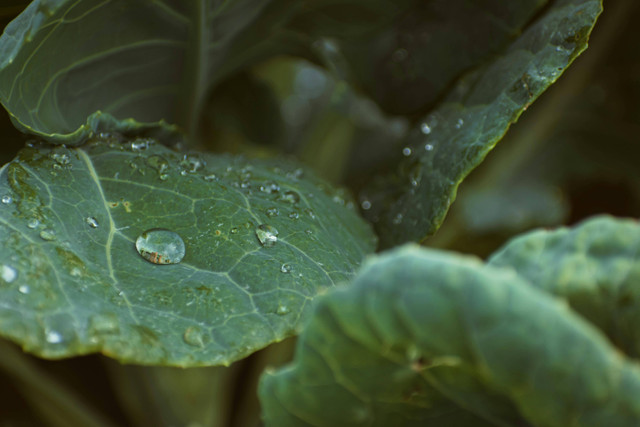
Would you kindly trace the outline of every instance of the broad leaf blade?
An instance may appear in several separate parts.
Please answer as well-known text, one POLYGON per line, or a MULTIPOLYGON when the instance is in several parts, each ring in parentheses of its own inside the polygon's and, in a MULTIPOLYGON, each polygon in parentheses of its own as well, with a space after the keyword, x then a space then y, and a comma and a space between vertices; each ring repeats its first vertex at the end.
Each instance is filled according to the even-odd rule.
POLYGON ((586 221, 575 228, 562 228, 552 231, 538 230, 516 238, 494 254, 489 263, 499 267, 511 267, 536 288, 566 299, 571 307, 603 331, 618 348, 636 359, 640 356, 640 251, 640 227, 636 221, 619 219, 603 216, 586 221))
POLYGON ((456 84, 442 102, 411 131, 399 156, 406 155, 396 172, 376 180, 363 195, 371 207, 366 216, 378 223, 377 228, 384 246, 412 240, 419 240, 434 233, 441 224, 462 180, 486 155, 502 137, 510 125, 555 80, 586 47, 588 38, 601 8, 600 0, 562 0, 556 2, 491 62, 467 75, 456 84))
POLYGON ((272 2, 258 2, 254 0, 237 0, 221 4, 210 0, 149 2, 121 0, 102 2, 75 0, 36 0, 6 28, 0 42, 0 101, 10 112, 21 130, 37 134, 55 143, 78 144, 106 126, 112 131, 137 131, 137 126, 166 126, 165 121, 193 134, 208 90, 212 85, 237 68, 268 52, 280 49, 281 45, 270 43, 273 27, 290 15, 285 8, 276 13, 269 9, 272 2), (251 40, 246 40, 242 32, 251 27, 251 40), (270 13, 257 25, 253 24, 266 10, 270 13), (102 116, 86 121, 96 111, 102 111, 102 116))
POLYGON ((97 142, 79 149, 37 147, 24 149, 15 160, 4 167, 0 176, 0 226, 0 239, 7 243, 0 251, 2 278, 0 285, 0 333, 40 356, 54 358, 97 352, 128 362, 185 366, 227 364, 295 333, 315 294, 350 277, 364 255, 374 249, 375 237, 344 199, 310 174, 283 162, 249 160, 233 157, 177 153, 145 139, 125 143, 114 140, 97 142), (135 241, 144 230, 166 228, 182 236, 187 252, 180 264, 158 265, 146 261, 136 251, 135 241), (278 241, 270 247, 262 246, 256 232, 262 223, 278 229, 278 241))
POLYGON ((616 425, 633 426, 640 422, 640 367, 619 354, 596 329, 556 300, 532 288, 523 280, 507 270, 486 267, 477 260, 456 255, 407 247, 382 256, 364 266, 351 287, 332 292, 320 298, 308 325, 299 339, 295 362, 286 369, 263 376, 260 390, 267 426, 387 425, 402 426, 442 426, 515 425, 565 426, 577 423, 582 426, 616 425))

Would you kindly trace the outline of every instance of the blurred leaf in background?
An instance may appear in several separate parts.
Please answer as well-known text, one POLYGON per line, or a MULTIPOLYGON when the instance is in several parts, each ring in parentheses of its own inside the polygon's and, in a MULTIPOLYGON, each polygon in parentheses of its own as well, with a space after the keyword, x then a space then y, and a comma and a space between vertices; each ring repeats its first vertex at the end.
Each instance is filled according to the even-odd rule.
POLYGON ((481 166, 471 174, 461 187, 458 199, 439 232, 425 243, 430 246, 487 255, 511 236, 535 227, 574 223, 591 215, 605 213, 621 216, 640 217, 640 172, 636 164, 640 156, 640 145, 637 136, 640 132, 640 80, 636 71, 640 68, 640 50, 636 40, 638 31, 634 23, 640 13, 640 5, 635 2, 609 2, 592 36, 589 49, 578 59, 563 78, 534 103, 481 166))

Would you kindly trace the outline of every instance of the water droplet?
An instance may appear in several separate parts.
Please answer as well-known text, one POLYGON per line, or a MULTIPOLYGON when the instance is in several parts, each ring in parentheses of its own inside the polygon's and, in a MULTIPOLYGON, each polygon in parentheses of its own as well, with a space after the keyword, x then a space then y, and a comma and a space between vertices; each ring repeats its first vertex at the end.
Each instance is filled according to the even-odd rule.
POLYGON ((266 224, 260 224, 256 229, 255 233, 262 246, 267 247, 271 247, 275 245, 278 239, 278 230, 271 226, 266 224))
POLYGON ((231 234, 237 234, 239 231, 237 227, 233 227, 230 231, 231 234))
POLYGON ((53 153, 49 155, 51 159, 53 159, 56 164, 54 164, 54 167, 58 166, 58 168, 63 167, 70 166, 71 161, 68 155, 64 154, 57 153, 53 153))
POLYGON ((316 216, 314 212, 310 209, 306 209, 305 211, 310 218, 312 219, 316 219, 316 216))
POLYGON ((45 332, 45 337, 47 342, 51 344, 57 344, 62 343, 63 339, 61 333, 55 330, 49 330, 45 332))
POLYGON ((51 241, 55 240, 56 236, 54 231, 49 229, 43 229, 45 230, 41 230, 39 234, 42 239, 46 241, 51 241))
POLYGON ((215 174, 211 174, 203 177, 204 180, 207 181, 212 181, 217 180, 217 176, 215 174))
POLYGON ((363 200, 361 203, 361 206, 363 210, 367 210, 371 209, 371 202, 367 200, 363 200))
POLYGON ((157 228, 146 231, 140 234, 136 241, 136 248, 139 254, 146 260, 154 264, 177 264, 182 260, 185 254, 185 247, 184 242, 178 234, 170 230, 157 228))
POLYGON ((461 118, 459 118, 456 123, 455 127, 456 129, 460 129, 464 124, 464 120, 461 118))
POLYGON ((94 217, 89 217, 85 218, 86 225, 87 224, 92 228, 98 228, 99 224, 96 218, 94 217))
POLYGON ((153 141, 145 139, 137 139, 135 140, 130 142, 130 147, 132 151, 142 151, 147 149, 153 142, 153 141))
POLYGON ((277 208, 275 207, 271 207, 266 209, 266 214, 268 217, 273 217, 279 215, 279 212, 277 208))
POLYGON ((283 273, 289 273, 292 271, 292 267, 290 264, 286 263, 281 265, 280 271, 283 273))
POLYGON ((431 132, 431 128, 428 123, 424 122, 426 123, 422 123, 420 127, 422 133, 426 135, 430 134, 431 132))
POLYGON ((288 216, 290 219, 298 219, 299 217, 299 213, 295 211, 293 211, 289 213, 288 216))
POLYGON ((19 292, 26 295, 30 293, 30 287, 27 285, 20 285, 18 289, 19 292))
POLYGON ((402 151, 402 154, 405 156, 410 156, 412 153, 412 149, 409 147, 404 147, 402 151))
POLYGON ((277 193, 280 189, 279 185, 277 183, 270 181, 268 181, 261 185, 260 184, 259 190, 262 192, 269 194, 277 193))
POLYGON ((426 151, 432 151, 434 147, 432 144, 426 144, 424 147, 426 151))
POLYGON ((285 305, 279 305, 276 311, 277 314, 280 315, 284 315, 289 314, 291 310, 285 305))
POLYGON ((119 333, 119 324, 118 319, 116 314, 112 313, 93 314, 89 319, 88 324, 88 330, 91 335, 101 335, 119 333))
POLYGON ((37 218, 33 218, 29 220, 27 224, 27 227, 31 229, 35 229, 39 224, 40 222, 37 218))
POLYGON ((18 273, 16 269, 10 266, 6 265, 2 265, 2 267, 0 270, 0 275, 5 282, 10 283, 14 281, 17 277, 18 273))
POLYGON ((169 168, 169 164, 167 160, 163 157, 159 155, 152 155, 146 159, 146 163, 155 170, 161 175, 169 168))
POLYGON ((200 327, 196 326, 190 326, 184 331, 183 338, 186 344, 196 347, 203 347, 205 343, 204 342, 205 336, 200 327))
POLYGON ((187 170, 180 171, 182 175, 186 175, 188 173, 195 173, 206 166, 206 162, 197 156, 195 155, 184 155, 183 159, 180 164, 180 165, 187 168, 187 170))
POLYGON ((281 200, 294 204, 298 203, 300 201, 300 197, 298 193, 294 191, 289 190, 289 191, 284 192, 281 198, 281 200))
POLYGON ((4 195, 1 200, 3 204, 8 204, 12 203, 13 200, 11 196, 7 195, 4 195))

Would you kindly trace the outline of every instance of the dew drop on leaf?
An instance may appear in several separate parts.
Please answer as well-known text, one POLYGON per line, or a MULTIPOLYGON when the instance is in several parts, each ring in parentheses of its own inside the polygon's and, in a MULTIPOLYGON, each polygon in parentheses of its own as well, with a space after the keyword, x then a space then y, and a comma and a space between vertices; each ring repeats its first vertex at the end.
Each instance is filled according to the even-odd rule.
POLYGON ((196 347, 203 347, 205 338, 204 334, 200 328, 196 326, 190 326, 184 331, 183 338, 186 344, 196 347))
POLYGON ((13 200, 11 196, 7 195, 4 195, 1 200, 3 204, 8 204, 12 203, 13 200))
POLYGON ((87 224, 92 228, 98 228, 99 224, 96 218, 94 217, 89 217, 85 218, 86 225, 87 224))
POLYGON ((39 224, 40 223, 38 219, 37 218, 33 218, 29 220, 27 224, 27 227, 31 229, 35 229, 39 224))
POLYGON ((426 151, 432 151, 434 147, 433 146, 432 144, 426 144, 424 148, 425 148, 426 151))
POLYGON ((272 217, 277 216, 279 213, 278 209, 275 207, 269 207, 271 208, 267 208, 266 213, 267 216, 272 217))
POLYGON ((231 234, 237 234, 239 230, 238 229, 237 227, 233 227, 230 231, 231 234))
POLYGON ((63 339, 61 333, 55 330, 47 330, 45 334, 45 338, 48 343, 53 344, 57 344, 62 343, 63 339))
POLYGON ((292 271, 292 267, 290 264, 286 263, 281 265, 280 271, 283 273, 289 273, 292 271))
POLYGON ((51 241, 55 240, 56 236, 54 231, 49 229, 43 229, 39 234, 42 239, 46 241, 51 241))
POLYGON ((289 213, 288 217, 291 219, 298 219, 299 217, 299 216, 298 212, 294 211, 293 211, 289 213))
POLYGON ((289 190, 289 191, 284 192, 281 199, 284 201, 294 204, 298 203, 300 201, 300 197, 298 193, 294 191, 289 190))
POLYGON ((277 229, 269 225, 265 224, 262 224, 257 227, 255 232, 258 239, 262 246, 267 247, 271 247, 275 245, 278 239, 278 234, 279 234, 277 229))
POLYGON ((422 123, 421 126, 421 132, 426 135, 430 134, 431 132, 431 128, 428 123, 422 123))
POLYGON ((183 239, 176 233, 168 229, 155 228, 146 231, 140 234, 136 241, 135 245, 138 252, 144 259, 154 264, 177 264, 182 260, 185 254, 185 247, 183 239))
POLYGON ((287 306, 283 305, 279 305, 276 311, 277 314, 280 315, 285 315, 289 313, 290 313, 291 310, 287 306))
POLYGON ((412 153, 412 149, 409 147, 404 147, 402 151, 403 155, 406 156, 410 156, 412 153))
POLYGON ((18 291, 23 294, 25 294, 25 295, 30 293, 30 287, 27 285, 21 285, 20 287, 19 285, 18 291))
POLYGON ((6 265, 2 265, 1 269, 0 270, 0 275, 3 281, 7 283, 11 283, 12 282, 17 278, 18 274, 17 270, 14 268, 10 266, 6 265))

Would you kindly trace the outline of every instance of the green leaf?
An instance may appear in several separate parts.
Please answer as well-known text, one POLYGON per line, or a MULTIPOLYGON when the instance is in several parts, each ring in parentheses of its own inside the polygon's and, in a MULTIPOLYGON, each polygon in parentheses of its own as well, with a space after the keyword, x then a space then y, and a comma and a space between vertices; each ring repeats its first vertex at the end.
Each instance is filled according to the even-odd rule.
POLYGON ((318 299, 310 320, 299 340, 294 363, 287 368, 263 376, 259 390, 266 424, 270 426, 359 426, 508 426, 532 424, 538 426, 634 426, 640 424, 640 366, 624 357, 611 346, 600 332, 557 300, 533 288, 511 271, 485 266, 477 259, 409 246, 383 255, 366 264, 350 287, 334 291, 318 299))
POLYGON ((366 215, 376 223, 384 247, 402 242, 421 239, 434 233, 441 224, 462 180, 487 154, 502 137, 508 128, 533 101, 560 76, 575 58, 586 48, 589 35, 601 10, 600 0, 561 0, 555 2, 519 36, 489 62, 460 79, 433 111, 419 122, 404 141, 404 147, 398 150, 397 157, 405 156, 396 172, 377 179, 362 195, 371 206, 366 215))
POLYGON ((254 0, 238 0, 221 3, 212 0, 148 2, 121 0, 102 2, 74 0, 36 0, 6 28, 0 42, 0 100, 13 116, 15 122, 22 130, 39 135, 54 143, 78 144, 107 126, 110 131, 136 131, 138 125, 167 127, 166 122, 179 125, 183 130, 194 133, 204 101, 210 87, 239 68, 269 53, 280 52, 287 49, 285 43, 273 43, 274 27, 290 16, 295 7, 285 8, 283 2, 258 2, 254 0), (86 119, 97 111, 102 111, 101 116, 86 119), (254 22, 263 14, 267 15, 258 23, 254 22), (250 38, 243 33, 250 28, 250 38))
POLYGON ((615 219, 605 215, 584 222, 573 228, 562 228, 552 231, 538 230, 519 237, 508 243, 491 257, 490 264, 500 267, 511 267, 522 277, 526 278, 534 287, 565 299, 573 309, 602 330, 616 346, 632 357, 640 357, 640 264, 640 226, 636 220, 615 219))
MULTIPOLYGON (((283 161, 249 160, 238 157, 178 153, 144 138, 127 142, 101 139, 79 149, 40 146, 23 149, 14 161, 4 166, 0 175, 0 239, 5 243, 0 250, 0 333, 41 357, 54 358, 100 352, 125 362, 183 366, 227 364, 295 333, 317 292, 349 278, 365 254, 374 250, 375 236, 353 210, 353 205, 311 174, 283 161), (145 260, 136 250, 136 239, 144 232, 158 227, 178 233, 186 247, 182 262, 163 266, 145 260), (262 229, 272 233, 265 238, 262 229)), ((145 258, 163 264, 160 252, 145 258)))

